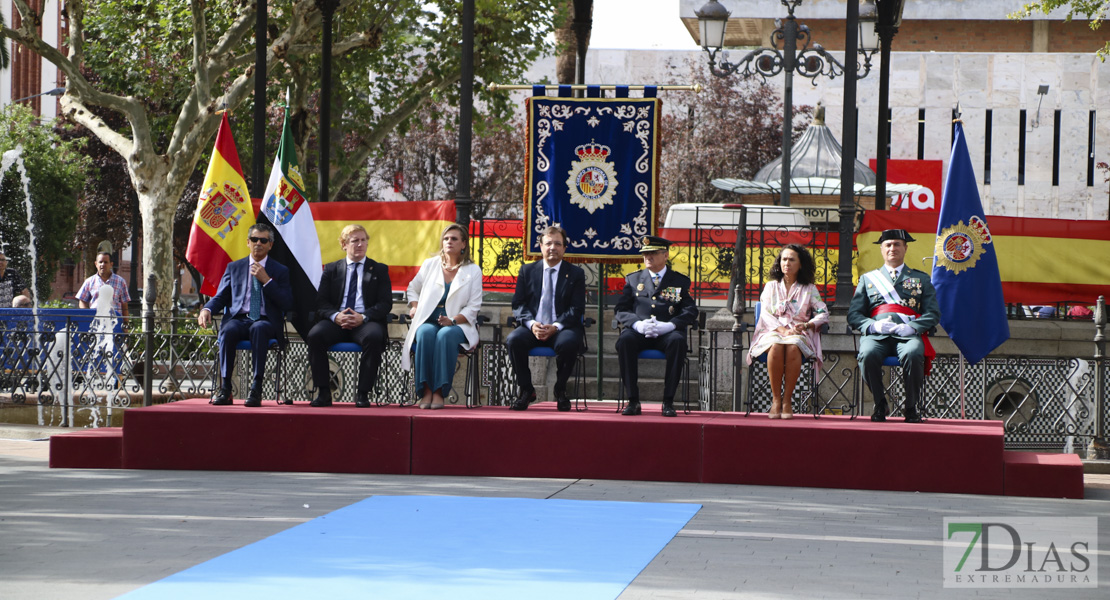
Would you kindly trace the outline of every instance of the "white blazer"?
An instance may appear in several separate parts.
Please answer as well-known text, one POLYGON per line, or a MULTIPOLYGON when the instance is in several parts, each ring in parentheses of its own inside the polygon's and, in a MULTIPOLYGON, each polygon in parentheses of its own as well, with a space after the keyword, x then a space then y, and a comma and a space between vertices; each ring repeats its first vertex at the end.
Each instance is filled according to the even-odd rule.
MULTIPOLYGON (((401 365, 404 370, 410 370, 410 352, 416 331, 435 310, 443 293, 445 286, 440 258, 438 254, 425 261, 407 288, 406 297, 407 302, 417 301, 416 312, 410 324, 401 355, 401 365)), ((477 346, 479 338, 476 322, 482 302, 482 269, 476 264, 471 263, 461 266, 453 279, 445 305, 446 314, 450 317, 461 314, 468 322, 459 324, 466 337, 466 349, 471 349, 477 346)))

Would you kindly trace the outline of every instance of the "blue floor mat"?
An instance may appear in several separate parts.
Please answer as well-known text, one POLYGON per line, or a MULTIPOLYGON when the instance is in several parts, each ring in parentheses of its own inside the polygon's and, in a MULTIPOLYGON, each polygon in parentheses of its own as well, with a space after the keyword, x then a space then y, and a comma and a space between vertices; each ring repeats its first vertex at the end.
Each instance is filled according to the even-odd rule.
POLYGON ((312 598, 437 599, 562 599, 587 600, 616 598, 701 507, 695 504, 644 503, 432 496, 374 496, 196 566, 122 596, 128 600, 220 598, 308 599, 312 598))

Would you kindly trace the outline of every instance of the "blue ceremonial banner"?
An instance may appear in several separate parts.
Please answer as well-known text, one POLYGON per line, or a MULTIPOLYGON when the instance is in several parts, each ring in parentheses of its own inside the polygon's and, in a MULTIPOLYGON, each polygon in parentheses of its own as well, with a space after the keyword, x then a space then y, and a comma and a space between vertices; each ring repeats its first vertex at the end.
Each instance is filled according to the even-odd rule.
POLYGON ((530 258, 540 257, 540 231, 551 225, 562 226, 568 233, 569 242, 565 258, 573 261, 638 262, 641 238, 653 234, 656 221, 659 160, 660 151, 659 128, 661 101, 656 98, 561 98, 533 97, 527 100, 529 118, 527 187, 525 193, 525 255, 530 258))
POLYGON ((969 363, 975 364, 1004 342, 1010 337, 997 258, 982 206, 962 124, 957 121, 947 179, 944 186, 934 253, 935 261, 931 278, 936 291, 941 314, 940 323, 969 363))

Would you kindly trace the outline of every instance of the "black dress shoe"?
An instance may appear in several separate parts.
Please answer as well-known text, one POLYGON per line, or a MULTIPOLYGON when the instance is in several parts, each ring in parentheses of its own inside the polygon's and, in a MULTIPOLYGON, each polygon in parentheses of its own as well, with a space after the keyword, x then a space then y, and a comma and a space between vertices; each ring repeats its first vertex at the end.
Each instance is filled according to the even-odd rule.
POLYGON ((556 401, 557 411, 562 412, 569 412, 571 409, 571 403, 568 397, 564 394, 560 394, 556 393, 556 401))
POLYGON ((371 402, 369 401, 367 392, 356 392, 355 406, 359 408, 367 408, 371 406, 371 402))
POLYGON ((328 407, 332 406, 332 401, 330 396, 319 395, 311 402, 311 406, 316 407, 328 407))
POLYGON ((637 416, 641 414, 641 406, 639 400, 630 400, 628 404, 621 414, 625 416, 637 416))
POLYGON ((885 422, 887 417, 883 414, 877 412, 871 415, 870 420, 874 422, 885 422))
POLYGON ((905 423, 919 423, 923 422, 922 417, 917 413, 907 413, 905 417, 905 423))
POLYGON ((232 405, 232 394, 230 389, 221 389, 214 395, 210 401, 210 404, 215 405, 232 405))
POLYGON ((245 403, 245 407, 260 407, 262 402, 262 397, 261 387, 256 386, 251 388, 245 403))
POLYGON ((535 390, 528 392, 522 392, 520 396, 510 405, 510 409, 516 411, 522 411, 526 410, 531 402, 535 401, 536 397, 535 390))
POLYGON ((662 408, 662 413, 661 413, 663 417, 676 417, 677 413, 673 406, 673 401, 664 401, 662 408))

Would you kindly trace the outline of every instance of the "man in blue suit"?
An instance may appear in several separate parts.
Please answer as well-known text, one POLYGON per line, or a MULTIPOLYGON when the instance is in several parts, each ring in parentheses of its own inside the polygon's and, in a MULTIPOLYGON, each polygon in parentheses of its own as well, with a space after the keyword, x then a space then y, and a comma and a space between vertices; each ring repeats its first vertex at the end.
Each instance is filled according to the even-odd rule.
POLYGON ((575 360, 583 342, 583 317, 585 310, 585 275, 583 269, 573 264, 563 261, 567 243, 567 233, 562 227, 552 226, 543 231, 541 237, 542 260, 527 264, 521 268, 512 302, 513 314, 520 326, 507 336, 506 344, 521 394, 510 406, 511 410, 525 411, 536 396, 528 363, 528 354, 536 346, 552 347, 556 354, 556 382, 553 390, 558 411, 570 411, 570 402, 566 393, 567 381, 574 368, 575 360))
POLYGON ((621 375, 630 402, 622 413, 626 416, 641 415, 641 409, 638 392, 638 358, 641 350, 654 349, 665 353, 666 361, 662 416, 674 418, 677 414, 673 407, 673 399, 678 386, 684 359, 687 352, 686 328, 695 324, 698 317, 698 309, 690 291, 691 283, 689 278, 667 267, 671 241, 655 236, 646 236, 642 239, 640 252, 644 261, 645 268, 628 275, 622 294, 615 307, 615 319, 623 328, 616 343, 621 375))
POLYGON ((284 314, 292 309, 292 295, 288 268, 267 257, 274 240, 274 231, 267 225, 260 223, 252 226, 248 232, 249 256, 228 264, 215 295, 202 309, 198 317, 198 324, 205 328, 209 327, 213 312, 223 310, 223 316, 218 337, 221 388, 210 401, 215 405, 228 405, 232 403, 231 379, 233 373, 235 347, 241 340, 250 339, 252 349, 253 382, 245 404, 249 407, 261 406, 261 392, 266 358, 270 339, 284 340, 284 314))

